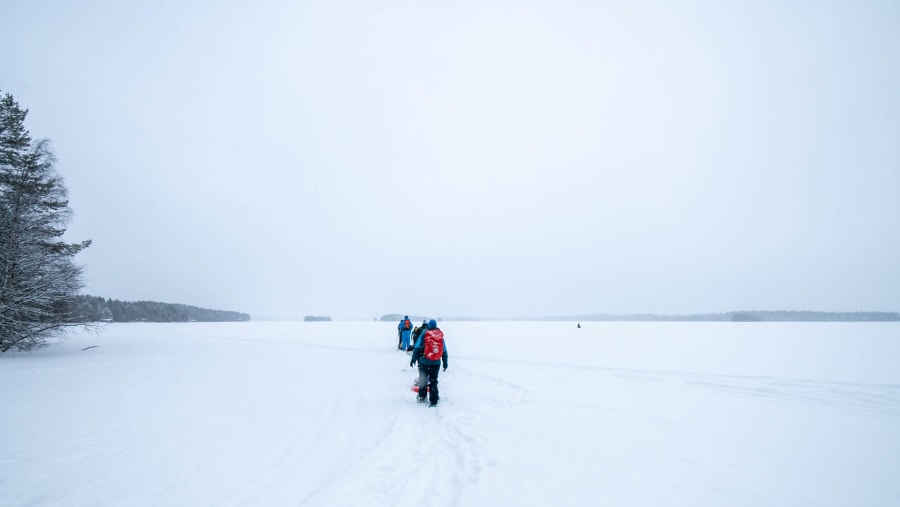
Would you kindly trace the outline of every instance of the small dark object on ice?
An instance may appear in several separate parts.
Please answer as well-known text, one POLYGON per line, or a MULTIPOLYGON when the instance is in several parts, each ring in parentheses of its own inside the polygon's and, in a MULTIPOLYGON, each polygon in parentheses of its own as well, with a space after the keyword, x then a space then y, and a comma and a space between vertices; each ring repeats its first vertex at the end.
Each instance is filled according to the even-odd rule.
POLYGON ((81 349, 83 351, 90 349, 100 347, 96 345, 92 346, 91 346, 81 349))

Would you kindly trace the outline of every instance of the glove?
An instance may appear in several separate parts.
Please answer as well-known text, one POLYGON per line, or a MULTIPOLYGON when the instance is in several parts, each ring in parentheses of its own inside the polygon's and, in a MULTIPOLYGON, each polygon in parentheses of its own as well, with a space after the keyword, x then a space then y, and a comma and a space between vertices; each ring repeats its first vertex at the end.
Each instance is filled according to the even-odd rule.
POLYGON ((414 365, 414 361, 411 361, 409 365, 411 367, 415 366, 414 365))
POLYGON ((447 369, 447 365, 445 365, 447 364, 443 365, 443 371, 446 371, 447 369))

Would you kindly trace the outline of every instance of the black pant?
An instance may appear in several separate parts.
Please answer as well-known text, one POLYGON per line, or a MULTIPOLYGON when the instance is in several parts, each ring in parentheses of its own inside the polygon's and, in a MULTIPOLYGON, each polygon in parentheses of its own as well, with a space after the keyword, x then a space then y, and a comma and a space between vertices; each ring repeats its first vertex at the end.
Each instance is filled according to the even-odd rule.
POLYGON ((441 364, 429 365, 424 365, 420 363, 418 366, 419 375, 418 388, 419 386, 418 398, 424 400, 427 392, 429 395, 429 399, 432 404, 437 402, 439 398, 438 387, 438 376, 441 364))

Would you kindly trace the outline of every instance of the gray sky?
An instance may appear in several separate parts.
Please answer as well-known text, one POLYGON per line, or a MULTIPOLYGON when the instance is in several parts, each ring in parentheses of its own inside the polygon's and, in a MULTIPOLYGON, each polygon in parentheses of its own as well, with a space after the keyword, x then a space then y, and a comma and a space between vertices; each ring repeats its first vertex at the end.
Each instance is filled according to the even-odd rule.
POLYGON ((34 138, 51 138, 75 213, 68 239, 95 241, 78 259, 87 266, 85 293, 124 300, 152 300, 247 312, 255 316, 365 318, 396 312, 442 316, 521 316, 593 313, 695 313, 745 309, 900 310, 900 29, 900 3, 893 1, 395 1, 94 1, 1 0, 0 7, 0 87, 30 110, 27 126, 34 138))

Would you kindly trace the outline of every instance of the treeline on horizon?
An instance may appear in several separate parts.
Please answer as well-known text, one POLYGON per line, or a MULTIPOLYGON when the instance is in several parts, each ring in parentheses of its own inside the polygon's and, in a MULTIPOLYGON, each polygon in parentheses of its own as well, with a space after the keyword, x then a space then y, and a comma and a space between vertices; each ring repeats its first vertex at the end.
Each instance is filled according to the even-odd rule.
POLYGON ((617 315, 602 314, 566 317, 554 317, 537 320, 551 320, 610 321, 649 321, 672 322, 682 321, 689 322, 865 322, 882 321, 887 322, 900 321, 900 313, 894 312, 868 311, 845 312, 803 311, 736 311, 732 312, 709 314, 669 315, 649 314, 617 315))
MULTIPOLYGON (((413 325, 417 325, 423 321, 429 320, 433 318, 438 321, 444 320, 439 317, 427 317, 419 315, 408 315, 409 318, 413 324, 413 325)), ((385 314, 380 317, 380 321, 387 322, 393 321, 394 322, 398 322, 403 319, 405 315, 401 314, 385 314)), ((477 319, 458 318, 460 319, 452 319, 455 320, 479 320, 477 319)))
POLYGON ((71 311, 75 321, 83 323, 98 322, 234 322, 249 321, 251 318, 249 314, 239 312, 207 309, 188 305, 145 301, 128 302, 87 295, 75 295, 73 301, 71 311))
MULTIPOLYGON (((735 311, 720 313, 672 315, 658 314, 633 314, 623 315, 601 314, 507 319, 509 318, 499 318, 451 317, 436 320, 463 321, 485 321, 508 320, 531 321, 631 321, 662 322, 893 322, 900 321, 900 312, 867 311, 845 312, 803 311, 735 311)), ((387 314, 380 317, 381 321, 399 321, 404 316, 399 314, 387 314)), ((419 322, 423 317, 409 316, 413 322, 419 322)))

